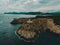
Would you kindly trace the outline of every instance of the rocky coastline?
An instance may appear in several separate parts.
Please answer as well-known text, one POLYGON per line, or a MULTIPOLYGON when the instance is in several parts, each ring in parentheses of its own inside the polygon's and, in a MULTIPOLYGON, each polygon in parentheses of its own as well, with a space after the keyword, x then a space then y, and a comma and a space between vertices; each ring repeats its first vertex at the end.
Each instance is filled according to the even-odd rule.
MULTIPOLYGON (((48 29, 50 29, 50 32, 57 34, 60 34, 60 25, 56 24, 54 21, 55 18, 53 16, 49 17, 51 16, 47 17, 49 16, 37 16, 33 18, 23 18, 15 19, 10 23, 13 24, 22 24, 18 29, 16 32, 17 34, 18 35, 22 38, 27 41, 31 41, 31 42, 37 39, 41 33, 47 32, 45 31, 48 29), (54 18, 51 18, 52 17, 54 18)), ((58 16, 57 15, 57 17, 58 17, 58 16)), ((59 20, 60 20, 60 19, 59 18, 59 20)))

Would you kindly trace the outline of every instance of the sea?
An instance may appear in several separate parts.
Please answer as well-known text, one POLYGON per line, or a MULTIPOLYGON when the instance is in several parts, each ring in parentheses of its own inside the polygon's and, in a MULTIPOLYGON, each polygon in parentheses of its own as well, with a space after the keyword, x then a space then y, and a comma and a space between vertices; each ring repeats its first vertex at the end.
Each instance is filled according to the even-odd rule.
POLYGON ((35 15, 28 15, 14 14, 0 14, 0 45, 60 45, 60 36, 58 35, 56 35, 48 31, 49 32, 45 32, 39 36, 37 40, 33 42, 27 42, 23 40, 21 40, 21 39, 18 35, 17 37, 16 30, 19 29, 17 28, 21 26, 17 24, 18 25, 13 25, 9 23, 15 18, 29 18, 37 16, 35 15))

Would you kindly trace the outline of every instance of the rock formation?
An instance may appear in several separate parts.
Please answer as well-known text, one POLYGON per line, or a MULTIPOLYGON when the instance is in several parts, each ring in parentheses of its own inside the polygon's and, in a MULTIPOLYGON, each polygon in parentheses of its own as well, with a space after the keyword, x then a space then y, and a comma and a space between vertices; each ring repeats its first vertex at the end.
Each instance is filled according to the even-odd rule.
POLYGON ((40 33, 41 35, 41 33, 46 31, 46 29, 50 29, 51 32, 58 34, 60 34, 60 25, 55 24, 55 23, 53 18, 49 18, 43 17, 45 18, 41 17, 43 18, 38 18, 34 17, 36 18, 23 18, 19 19, 21 18, 17 19, 15 19, 10 23, 13 24, 22 24, 18 30, 17 29, 17 33, 20 37, 21 35, 21 39, 22 38, 25 40, 32 41, 36 39, 39 35, 40 33))

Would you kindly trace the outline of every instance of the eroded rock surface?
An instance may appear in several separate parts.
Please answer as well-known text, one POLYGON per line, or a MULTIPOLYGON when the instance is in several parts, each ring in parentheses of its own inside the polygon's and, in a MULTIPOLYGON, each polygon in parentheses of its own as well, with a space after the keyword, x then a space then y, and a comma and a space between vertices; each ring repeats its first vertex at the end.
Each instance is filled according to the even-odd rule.
POLYGON ((14 24, 14 23, 18 24, 18 23, 22 24, 20 28, 17 30, 17 34, 23 38, 25 40, 32 41, 36 39, 41 33, 46 31, 46 29, 50 29, 51 32, 58 34, 60 34, 60 25, 55 24, 54 19, 53 18, 49 18, 43 17, 45 18, 41 17, 43 18, 23 18, 14 20, 10 23, 14 24))

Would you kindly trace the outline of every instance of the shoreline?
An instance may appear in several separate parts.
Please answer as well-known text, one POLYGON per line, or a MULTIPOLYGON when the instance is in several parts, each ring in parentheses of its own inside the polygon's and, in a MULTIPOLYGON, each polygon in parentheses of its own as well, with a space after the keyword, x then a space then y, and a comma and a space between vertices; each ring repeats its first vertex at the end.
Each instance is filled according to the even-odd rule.
MULTIPOLYGON (((60 33, 59 31, 60 31, 60 28, 58 26, 60 25, 57 25, 54 22, 53 18, 50 18, 48 17, 47 19, 45 16, 41 18, 39 17, 38 19, 38 16, 36 18, 29 18, 26 20, 26 23, 24 18, 21 26, 16 30, 16 33, 23 40, 27 42, 33 42, 36 41, 40 34, 46 31, 47 28, 51 30, 49 30, 52 33, 57 35, 59 35, 60 33), (39 27, 39 25, 42 25, 39 27), (57 29, 54 29, 54 28, 57 28, 57 29), (30 19, 32 19, 30 20, 30 19), (38 22, 40 22, 38 23, 38 22), (47 23, 47 22, 49 22, 47 23), (46 26, 48 26, 46 27, 46 26), (36 31, 38 31, 36 32, 36 31), (32 33, 32 35, 31 34, 32 33), (33 21, 33 22, 32 22, 33 21), (25 22, 25 23, 24 22, 25 22), (47 24, 47 25, 46 25, 47 24), (34 25, 34 26, 33 25, 34 25), (29 28, 30 27, 30 28, 29 28), (33 37, 32 37, 33 36, 33 37)), ((19 22, 20 21, 21 22, 22 20, 19 18, 19 20, 17 19, 18 21, 15 22, 19 22)), ((14 21, 12 21, 14 23, 14 21)))
POLYGON ((40 35, 36 35, 37 37, 31 39, 27 39, 21 36, 18 32, 21 27, 18 27, 20 28, 15 31, 15 32, 18 37, 22 40, 26 41, 27 42, 35 42, 35 41, 39 36, 40 35))

